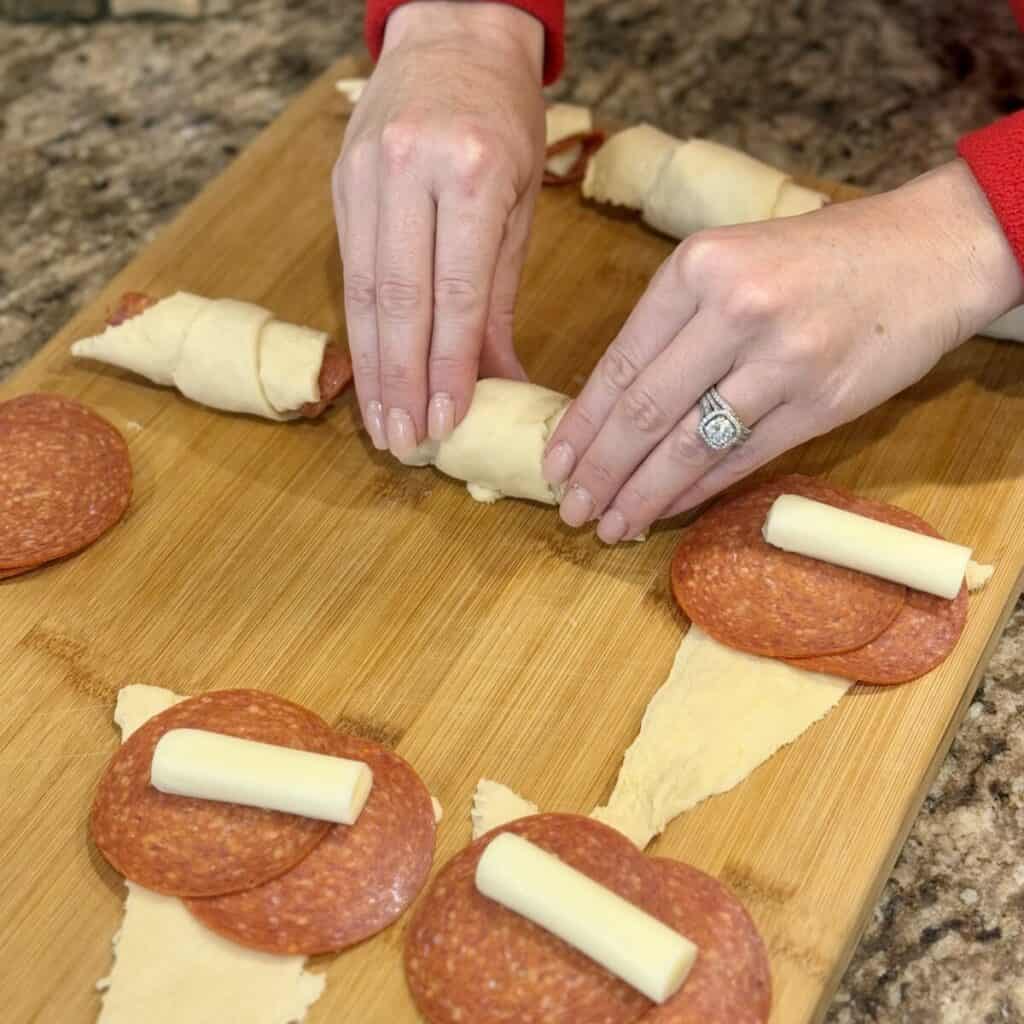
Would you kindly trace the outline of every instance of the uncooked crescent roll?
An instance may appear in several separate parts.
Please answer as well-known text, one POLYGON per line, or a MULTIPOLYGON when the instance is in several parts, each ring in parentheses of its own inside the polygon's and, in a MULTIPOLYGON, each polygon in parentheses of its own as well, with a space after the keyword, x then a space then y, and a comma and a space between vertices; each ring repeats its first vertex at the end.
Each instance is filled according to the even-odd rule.
POLYGON ((432 465, 447 475, 466 482, 470 494, 477 501, 492 503, 506 496, 528 499, 552 505, 559 503, 559 493, 542 477, 541 466, 545 446, 570 401, 568 396, 531 383, 500 379, 484 379, 477 382, 472 403, 466 415, 447 440, 440 442, 426 441, 401 462, 413 466, 432 465))
POLYGON ((702 139, 680 140, 644 123, 612 136, 589 160, 582 188, 585 197, 641 211, 645 223, 677 239, 703 229, 801 214, 822 208, 827 200, 823 194, 796 184, 787 174, 735 149, 702 139))
POLYGON ((214 408, 280 420, 317 416, 351 381, 351 364, 339 346, 329 343, 325 332, 275 320, 272 313, 260 306, 229 299, 212 300, 182 291, 160 301, 138 293, 126 293, 102 334, 75 342, 70 349, 74 356, 91 358, 135 372, 162 386, 174 386, 187 397, 214 408))

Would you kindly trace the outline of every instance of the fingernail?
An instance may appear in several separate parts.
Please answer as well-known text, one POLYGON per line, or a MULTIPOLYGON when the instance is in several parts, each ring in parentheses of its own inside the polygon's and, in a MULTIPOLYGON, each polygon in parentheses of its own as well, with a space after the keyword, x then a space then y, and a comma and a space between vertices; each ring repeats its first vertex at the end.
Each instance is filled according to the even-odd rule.
POLYGON ((600 520, 597 529, 597 535, 605 544, 614 545, 625 537, 628 528, 628 524, 624 516, 618 511, 613 509, 605 513, 600 520))
POLYGON ((374 399, 367 404, 364 417, 366 427, 374 447, 379 450, 388 450, 388 443, 384 425, 382 404, 374 399))
POLYGON ((387 424, 387 432, 388 446, 395 457, 402 458, 410 454, 417 446, 415 431, 411 418, 405 410, 398 408, 393 408, 388 411, 387 424))
POLYGON ((573 527, 581 526, 592 518, 594 507, 594 501, 588 491, 578 484, 573 484, 569 489, 560 506, 561 517, 566 524, 573 527))
POLYGON ((576 458, 572 447, 568 442, 562 441, 557 444, 545 455, 542 465, 542 474, 546 482, 554 486, 564 483, 572 472, 575 466, 576 458))
POLYGON ((428 434, 431 440, 438 441, 443 441, 451 434, 454 428, 455 408, 451 396, 444 392, 434 394, 430 400, 428 408, 428 434))

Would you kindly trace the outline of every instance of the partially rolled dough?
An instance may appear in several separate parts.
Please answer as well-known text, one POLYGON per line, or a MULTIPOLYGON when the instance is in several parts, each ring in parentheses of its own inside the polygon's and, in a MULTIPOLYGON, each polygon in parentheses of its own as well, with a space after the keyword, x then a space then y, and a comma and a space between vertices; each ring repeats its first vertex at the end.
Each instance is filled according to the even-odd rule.
POLYGON ((1017 306, 987 326, 981 333, 986 336, 1013 341, 1024 342, 1024 306, 1017 306))
MULTIPOLYGON (((301 1022, 325 988, 325 976, 306 972, 304 956, 280 956, 240 947, 204 927, 179 900, 128 882, 124 920, 113 940, 115 960, 109 975, 96 984, 103 998, 98 1024, 282 1024, 301 1022)), ((114 719, 121 729, 122 742, 150 717, 185 698, 166 689, 135 684, 119 691, 114 719)))
MULTIPOLYGON (((593 125, 592 113, 587 107, 563 103, 555 103, 546 108, 546 144, 549 146, 570 136, 591 132, 593 125)), ((582 145, 578 144, 569 149, 546 158, 545 170, 555 175, 562 176, 568 173, 580 156, 582 145)))
POLYGON ((477 382, 470 409, 448 439, 442 442, 426 441, 401 461, 412 466, 433 465, 447 475, 467 482, 467 488, 474 500, 491 503, 507 496, 528 499, 552 505, 558 503, 558 493, 542 478, 541 467, 545 445, 569 403, 568 396, 531 383, 491 378, 477 382))

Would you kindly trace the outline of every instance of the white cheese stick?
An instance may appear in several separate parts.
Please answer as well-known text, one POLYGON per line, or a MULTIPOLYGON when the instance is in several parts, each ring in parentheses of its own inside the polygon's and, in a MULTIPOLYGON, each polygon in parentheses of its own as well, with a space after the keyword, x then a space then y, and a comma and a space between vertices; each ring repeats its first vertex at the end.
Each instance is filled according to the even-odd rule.
POLYGON ((541 848, 514 833, 502 833, 490 842, 478 862, 475 879, 478 891, 551 932, 656 1002, 663 1003, 681 987, 697 957, 697 946, 649 914, 541 848))
POLYGON ((372 786, 372 770, 363 762, 283 747, 197 729, 175 729, 164 734, 155 747, 151 769, 151 784, 163 793, 236 803, 345 824, 354 824, 364 806, 372 786))
POLYGON ((773 502, 763 529, 764 541, 777 547, 893 581, 947 599, 955 598, 964 581, 965 571, 972 552, 970 548, 884 523, 796 495, 782 495, 773 502))

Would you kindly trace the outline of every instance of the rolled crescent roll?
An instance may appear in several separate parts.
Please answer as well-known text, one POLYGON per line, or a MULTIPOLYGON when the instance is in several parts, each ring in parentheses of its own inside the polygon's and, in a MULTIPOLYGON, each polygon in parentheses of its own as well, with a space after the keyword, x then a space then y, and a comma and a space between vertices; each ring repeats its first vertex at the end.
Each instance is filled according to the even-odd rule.
POLYGON ((204 405, 228 411, 256 415, 278 421, 319 415, 352 379, 351 362, 339 346, 329 343, 325 332, 279 321, 263 307, 230 299, 214 300, 180 291, 160 301, 138 293, 125 294, 102 334, 76 341, 70 349, 74 356, 94 359, 138 373, 161 386, 174 386, 184 395, 204 405))
POLYGON ((702 139, 681 140, 643 123, 612 136, 589 160, 582 187, 584 197, 641 211, 643 220, 657 230, 679 239, 703 229, 801 214, 822 208, 828 199, 822 194, 794 183, 789 175, 735 149, 702 139))
POLYGON ((466 482, 470 494, 477 501, 492 503, 506 496, 528 499, 552 505, 559 503, 559 494, 543 478, 541 471, 544 448, 570 401, 568 396, 531 383, 499 379, 484 379, 477 382, 472 403, 465 417, 444 442, 426 441, 401 461, 407 465, 418 466, 432 465, 447 475, 466 482))
POLYGON ((980 333, 990 337, 1020 342, 1024 342, 1024 306, 1017 306, 990 324, 980 333))

